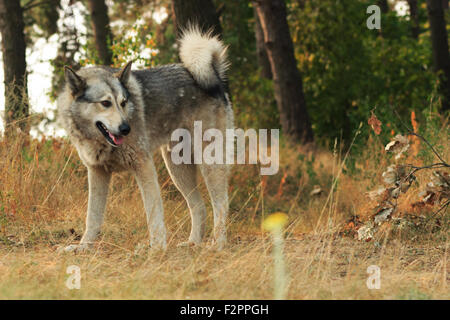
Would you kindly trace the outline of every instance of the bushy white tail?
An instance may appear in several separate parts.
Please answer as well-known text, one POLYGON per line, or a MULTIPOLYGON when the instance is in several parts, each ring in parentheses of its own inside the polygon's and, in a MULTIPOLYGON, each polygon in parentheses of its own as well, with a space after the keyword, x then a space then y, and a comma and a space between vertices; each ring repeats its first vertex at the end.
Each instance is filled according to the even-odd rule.
POLYGON ((226 72, 229 66, 227 58, 227 49, 217 36, 213 36, 211 32, 204 33, 196 26, 190 26, 182 32, 180 43, 180 57, 183 64, 189 71, 200 86, 205 89, 210 89, 219 85, 226 80, 226 72))

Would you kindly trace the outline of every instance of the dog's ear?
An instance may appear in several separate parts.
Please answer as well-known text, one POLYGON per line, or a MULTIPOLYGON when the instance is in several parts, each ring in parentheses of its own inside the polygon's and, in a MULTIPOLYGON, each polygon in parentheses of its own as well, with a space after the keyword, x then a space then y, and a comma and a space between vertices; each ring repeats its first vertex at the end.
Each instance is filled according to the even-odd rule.
POLYGON ((131 71, 132 61, 129 61, 116 75, 120 82, 125 85, 127 84, 130 77, 131 71))
POLYGON ((76 73, 73 69, 68 66, 64 66, 65 80, 68 85, 72 93, 73 96, 78 95, 83 92, 86 86, 86 84, 85 80, 76 73))

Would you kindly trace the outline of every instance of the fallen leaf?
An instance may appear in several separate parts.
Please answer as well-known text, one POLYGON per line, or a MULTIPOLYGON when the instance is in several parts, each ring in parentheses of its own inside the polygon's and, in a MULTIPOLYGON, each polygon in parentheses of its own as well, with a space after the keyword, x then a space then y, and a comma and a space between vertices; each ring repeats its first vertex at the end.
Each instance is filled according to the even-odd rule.
POLYGON ((396 154, 395 159, 398 160, 401 156, 402 154, 408 150, 410 145, 409 142, 408 138, 399 134, 397 134, 392 141, 387 144, 385 148, 386 152, 392 152, 396 154))
POLYGON ((382 123, 381 122, 372 111, 372 114, 370 118, 368 119, 368 123, 371 127, 377 136, 378 135, 381 133, 381 127, 382 123))
POLYGON ((358 229, 358 240, 363 241, 369 241, 373 238, 374 232, 373 227, 368 225, 366 225, 358 229))
POLYGON ((369 192, 367 193, 368 197, 372 200, 376 200, 382 195, 386 192, 387 189, 383 187, 381 187, 377 189, 369 192))
POLYGON ((434 171, 432 177, 432 182, 437 186, 444 188, 449 188, 450 186, 450 175, 448 172, 440 171, 434 171))
POLYGON ((388 167, 386 171, 382 173, 382 176, 385 183, 390 185, 394 184, 397 180, 397 173, 396 166, 394 165, 392 165, 388 167))
POLYGON ((320 186, 316 185, 315 185, 313 189, 310 193, 311 196, 316 196, 320 195, 323 191, 320 186))
POLYGON ((378 211, 376 215, 375 214, 374 222, 379 225, 383 222, 387 220, 390 216, 393 213, 394 209, 393 207, 385 207, 378 211))

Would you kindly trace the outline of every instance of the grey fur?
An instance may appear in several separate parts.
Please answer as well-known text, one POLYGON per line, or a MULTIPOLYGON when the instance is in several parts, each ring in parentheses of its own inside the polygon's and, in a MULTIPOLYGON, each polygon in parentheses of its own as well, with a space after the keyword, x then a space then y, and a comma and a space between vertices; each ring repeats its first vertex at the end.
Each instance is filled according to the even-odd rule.
MULTIPOLYGON (((178 128, 185 128, 193 132, 194 121, 202 121, 204 130, 216 128, 224 132, 228 128, 233 128, 233 114, 230 102, 222 87, 199 85, 188 66, 181 64, 167 65, 145 70, 131 71, 131 63, 121 70, 105 67, 88 67, 75 72, 66 68, 66 85, 58 99, 59 117, 62 125, 66 130, 77 150, 81 159, 88 169, 89 181, 89 199, 85 233, 79 245, 68 246, 65 251, 82 250, 88 248, 95 240, 101 228, 111 174, 119 171, 128 170, 133 172, 140 188, 146 212, 150 235, 150 243, 151 247, 166 248, 166 238, 162 202, 152 155, 155 150, 161 149, 167 167, 174 182, 187 201, 192 219, 192 228, 188 243, 199 244, 202 240, 206 211, 202 198, 198 191, 197 172, 201 172, 207 186, 212 202, 214 212, 215 238, 218 248, 222 248, 226 241, 226 221, 228 210, 227 178, 229 169, 227 165, 174 165, 171 161, 169 150, 171 133, 178 128), (123 138, 123 143, 117 146, 111 144, 97 126, 99 121, 103 124, 107 131, 120 141, 120 124, 128 123, 132 131, 123 138), (111 102, 111 106, 106 108, 101 104, 105 99, 111 102), (121 107, 120 103, 126 103, 125 108, 121 107)), ((206 40, 206 51, 211 51, 206 40)), ((225 59, 224 52, 221 59, 225 59)))

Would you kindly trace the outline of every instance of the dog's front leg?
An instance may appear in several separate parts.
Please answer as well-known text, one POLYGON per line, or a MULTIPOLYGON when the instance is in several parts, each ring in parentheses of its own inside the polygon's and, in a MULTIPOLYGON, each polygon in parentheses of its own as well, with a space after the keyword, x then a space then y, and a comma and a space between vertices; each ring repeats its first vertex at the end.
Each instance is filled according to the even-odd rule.
POLYGON ((88 168, 89 193, 88 208, 86 224, 86 230, 81 240, 81 244, 89 244, 95 241, 100 232, 103 221, 103 217, 105 209, 108 192, 109 184, 111 177, 111 173, 107 172, 101 168, 88 168))
POLYGON ((166 249, 166 231, 164 223, 164 219, 163 206, 160 192, 160 188, 158 183, 156 170, 154 166, 153 160, 151 157, 136 169, 135 176, 141 192, 146 213, 147 220, 150 236, 150 246, 153 248, 162 249, 166 249))
POLYGON ((102 168, 93 167, 89 167, 88 172, 89 194, 86 224, 86 229, 79 245, 72 245, 65 248, 64 251, 68 252, 73 251, 82 251, 89 248, 99 235, 103 221, 103 217, 105 209, 108 192, 109 184, 111 177, 111 173, 107 172, 102 168))

